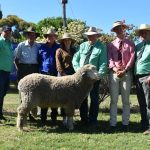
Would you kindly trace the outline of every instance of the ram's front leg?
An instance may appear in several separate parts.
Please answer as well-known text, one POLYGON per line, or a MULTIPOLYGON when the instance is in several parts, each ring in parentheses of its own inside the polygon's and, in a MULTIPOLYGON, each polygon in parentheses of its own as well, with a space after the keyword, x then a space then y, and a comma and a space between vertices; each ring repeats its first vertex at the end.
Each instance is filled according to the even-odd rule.
POLYGON ((74 129, 73 120, 73 115, 72 117, 68 117, 67 122, 67 126, 69 130, 70 131, 74 129))
POLYGON ((70 131, 74 129, 73 120, 74 110, 76 109, 72 108, 71 110, 71 107, 68 107, 68 109, 66 108, 67 124, 67 127, 69 130, 70 131))

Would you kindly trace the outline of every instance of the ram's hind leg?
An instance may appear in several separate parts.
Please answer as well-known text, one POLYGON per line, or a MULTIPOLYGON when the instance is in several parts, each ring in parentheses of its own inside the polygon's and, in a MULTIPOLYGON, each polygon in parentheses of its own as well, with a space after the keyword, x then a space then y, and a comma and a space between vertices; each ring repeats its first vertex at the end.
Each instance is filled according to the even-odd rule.
POLYGON ((18 114, 17 119, 17 127, 19 131, 23 131, 23 127, 25 126, 27 119, 27 114, 28 114, 30 110, 26 107, 25 107, 21 104, 17 109, 18 114))

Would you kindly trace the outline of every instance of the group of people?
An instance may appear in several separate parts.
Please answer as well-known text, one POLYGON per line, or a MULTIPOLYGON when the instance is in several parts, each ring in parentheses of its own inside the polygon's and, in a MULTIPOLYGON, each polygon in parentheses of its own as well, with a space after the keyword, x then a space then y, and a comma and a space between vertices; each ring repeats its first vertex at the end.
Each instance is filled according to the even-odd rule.
MULTIPOLYGON (((57 40, 57 34, 55 30, 49 29, 44 35, 47 43, 37 43, 36 38, 40 35, 31 26, 25 33, 27 40, 18 44, 14 54, 15 58, 15 63, 17 71, 18 81, 25 76, 32 73, 38 73, 55 76, 64 76, 74 74, 81 66, 88 64, 92 64, 96 66, 100 76, 100 80, 95 83, 90 93, 90 107, 88 107, 88 98, 85 99, 81 105, 80 110, 80 116, 82 124, 88 124, 93 126, 98 125, 97 119, 99 110, 99 85, 104 76, 108 74, 109 78, 110 96, 110 129, 112 130, 116 129, 117 123, 117 103, 119 94, 121 94, 123 107, 122 116, 122 127, 124 131, 128 131, 130 115, 130 102, 129 97, 132 84, 133 76, 135 80, 136 86, 137 96, 140 108, 141 118, 141 124, 144 134, 150 134, 150 63, 150 25, 142 23, 136 31, 136 35, 140 37, 141 42, 135 46, 134 42, 127 38, 125 30, 129 27, 121 21, 117 21, 113 23, 112 32, 116 33, 116 38, 106 46, 99 39, 100 34, 95 27, 90 27, 88 31, 83 34, 88 38, 86 42, 81 43, 77 50, 74 45, 76 41, 69 33, 64 33, 62 37, 57 40)), ((13 61, 13 54, 10 40, 11 34, 11 28, 5 25, 2 29, 2 34, 0 40, 0 120, 5 119, 2 112, 4 97, 7 91, 9 83, 9 75, 13 61)), ((44 123, 47 119, 47 114, 48 108, 41 108, 41 121, 44 123)), ((51 108, 51 120, 56 121, 58 113, 57 108, 51 108)), ((65 116, 65 110, 61 107, 61 113, 64 118, 65 116)), ((31 115, 29 113, 29 118, 33 119, 31 115)))

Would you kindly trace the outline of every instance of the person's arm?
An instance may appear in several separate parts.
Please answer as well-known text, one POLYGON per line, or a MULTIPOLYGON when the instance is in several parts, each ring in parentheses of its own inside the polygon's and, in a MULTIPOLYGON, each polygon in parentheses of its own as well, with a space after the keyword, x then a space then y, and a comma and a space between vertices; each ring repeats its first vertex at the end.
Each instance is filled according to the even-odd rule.
POLYGON ((66 75, 66 72, 65 74, 62 62, 63 58, 62 57, 62 53, 60 48, 56 50, 56 68, 57 70, 60 74, 62 76, 66 75))
POLYGON ((99 70, 100 78, 101 78, 107 73, 108 67, 108 59, 107 55, 106 46, 104 45, 101 46, 101 52, 100 57, 99 61, 100 59, 99 66, 99 70))
POLYGON ((21 50, 21 44, 18 44, 18 45, 14 52, 14 63, 17 70, 18 70, 19 66, 19 61, 21 50))
POLYGON ((82 48, 81 44, 78 50, 74 55, 72 60, 72 64, 75 71, 77 71, 80 67, 80 52, 82 48))
POLYGON ((130 58, 129 62, 127 64, 125 69, 126 71, 133 67, 135 59, 135 47, 134 43, 131 43, 130 50, 131 57, 130 58))

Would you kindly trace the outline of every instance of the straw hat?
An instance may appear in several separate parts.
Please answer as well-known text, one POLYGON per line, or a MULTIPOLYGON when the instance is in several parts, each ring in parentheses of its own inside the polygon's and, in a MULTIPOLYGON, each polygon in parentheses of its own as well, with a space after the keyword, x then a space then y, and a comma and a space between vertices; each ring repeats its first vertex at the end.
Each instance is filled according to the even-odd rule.
POLYGON ((91 35, 99 35, 101 34, 97 31, 96 27, 90 27, 87 32, 86 32, 83 34, 88 36, 91 35))
POLYGON ((38 37, 40 36, 40 33, 36 32, 35 28, 31 27, 30 27, 25 31, 24 32, 25 36, 26 35, 30 33, 35 33, 37 38, 38 37))
POLYGON ((75 43, 76 41, 76 40, 72 38, 72 36, 68 33, 64 33, 62 37, 63 38, 61 38, 57 41, 60 43, 64 42, 62 41, 66 39, 71 39, 72 43, 75 43))
POLYGON ((137 28, 139 29, 135 30, 136 35, 140 36, 138 35, 140 35, 140 31, 142 30, 146 30, 150 31, 150 25, 146 24, 142 24, 137 28))
POLYGON ((117 21, 113 23, 113 27, 112 27, 111 31, 114 32, 114 29, 119 26, 121 26, 125 29, 127 29, 129 27, 126 25, 121 21, 117 21))
POLYGON ((45 34, 44 32, 44 36, 46 39, 48 35, 53 35, 57 36, 57 34, 55 30, 53 29, 49 29, 45 34))

